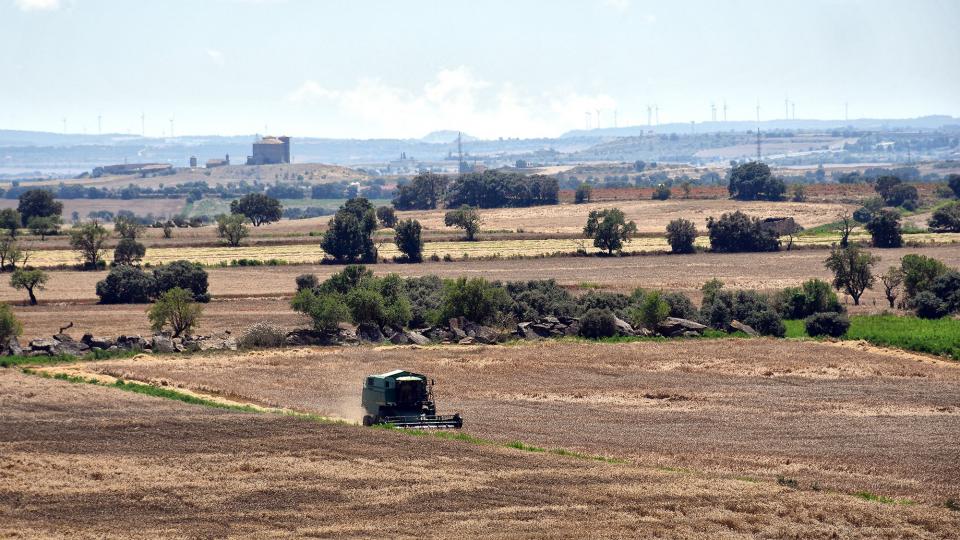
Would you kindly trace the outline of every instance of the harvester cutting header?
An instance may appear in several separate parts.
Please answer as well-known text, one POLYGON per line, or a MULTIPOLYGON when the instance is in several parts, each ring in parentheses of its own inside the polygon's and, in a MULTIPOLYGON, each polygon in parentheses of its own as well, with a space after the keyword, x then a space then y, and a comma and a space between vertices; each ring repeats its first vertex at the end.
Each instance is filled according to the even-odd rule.
POLYGON ((362 425, 386 424, 402 428, 458 429, 462 427, 462 420, 459 414, 447 415, 437 415, 433 395, 433 381, 424 375, 402 370, 395 370, 383 374, 367 376, 364 382, 362 394, 362 405, 365 411, 362 425))

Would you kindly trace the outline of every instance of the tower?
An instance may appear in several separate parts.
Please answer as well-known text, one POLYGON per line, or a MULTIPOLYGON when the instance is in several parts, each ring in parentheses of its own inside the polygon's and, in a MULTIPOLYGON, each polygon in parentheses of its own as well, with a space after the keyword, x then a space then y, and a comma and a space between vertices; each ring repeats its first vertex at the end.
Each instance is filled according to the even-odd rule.
POLYGON ((711 102, 711 119, 712 123, 717 121, 717 115, 716 113, 717 111, 715 102, 711 102))

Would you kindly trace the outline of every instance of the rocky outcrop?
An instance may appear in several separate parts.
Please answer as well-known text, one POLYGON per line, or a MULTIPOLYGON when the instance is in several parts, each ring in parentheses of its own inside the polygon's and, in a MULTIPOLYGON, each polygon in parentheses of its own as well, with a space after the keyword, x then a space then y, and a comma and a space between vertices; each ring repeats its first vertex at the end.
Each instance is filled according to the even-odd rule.
POLYGON ((702 335, 704 331, 707 327, 704 325, 691 320, 671 317, 667 317, 666 319, 657 325, 657 333, 665 337, 694 337, 702 335))
POLYGON ((580 329, 580 324, 579 319, 571 317, 557 317, 549 316, 538 319, 534 321, 517 323, 516 335, 521 338, 535 340, 577 335, 580 329))
POLYGON ((756 337, 760 336, 759 332, 750 326, 737 320, 734 320, 729 323, 727 330, 729 332, 742 332, 752 337, 756 337))

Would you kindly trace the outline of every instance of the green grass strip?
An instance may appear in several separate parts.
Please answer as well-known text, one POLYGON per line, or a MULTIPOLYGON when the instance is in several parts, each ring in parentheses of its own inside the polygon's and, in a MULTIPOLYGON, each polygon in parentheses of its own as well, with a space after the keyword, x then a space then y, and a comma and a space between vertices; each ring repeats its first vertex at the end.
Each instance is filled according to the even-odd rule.
MULTIPOLYGON (((876 345, 941 356, 960 361, 960 320, 948 318, 938 319, 923 319, 911 316, 881 315, 858 315, 850 318, 851 325, 846 335, 840 339, 851 340, 863 340, 876 345)), ((808 338, 803 320, 789 320, 784 322, 787 330, 786 338, 808 338)))
POLYGON ((94 351, 80 357, 73 356, 64 354, 55 356, 25 356, 21 355, 0 357, 0 368, 23 366, 42 366, 73 363, 87 361, 129 358, 144 352, 140 351, 121 350, 113 352, 101 351, 94 351))

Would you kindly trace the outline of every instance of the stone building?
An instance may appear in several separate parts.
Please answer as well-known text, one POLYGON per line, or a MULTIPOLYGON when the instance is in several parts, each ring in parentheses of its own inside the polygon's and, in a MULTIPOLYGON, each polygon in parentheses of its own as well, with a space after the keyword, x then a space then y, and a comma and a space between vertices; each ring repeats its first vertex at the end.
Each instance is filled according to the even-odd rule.
POLYGON ((266 136, 253 144, 253 155, 248 156, 246 164, 251 165, 276 164, 286 164, 290 163, 290 137, 284 136, 278 137, 266 136))

